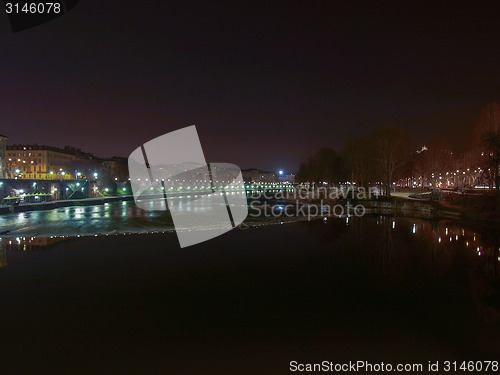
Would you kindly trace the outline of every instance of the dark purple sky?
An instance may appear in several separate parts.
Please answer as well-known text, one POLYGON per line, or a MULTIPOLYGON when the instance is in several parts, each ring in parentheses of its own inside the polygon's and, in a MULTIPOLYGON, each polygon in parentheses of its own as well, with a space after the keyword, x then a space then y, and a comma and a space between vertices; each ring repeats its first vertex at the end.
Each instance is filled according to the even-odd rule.
POLYGON ((66 15, 47 24, 15 34, 11 33, 5 16, 0 17, 1 81, 0 132, 9 137, 9 143, 39 143, 60 146, 70 144, 101 156, 127 155, 142 143, 170 131, 193 124, 197 125, 207 160, 236 163, 243 167, 296 169, 300 160, 321 146, 327 145, 339 149, 347 137, 368 132, 385 123, 402 127, 412 134, 416 145, 444 136, 454 146, 463 148, 482 105, 500 97, 500 2, 448 2, 444 5, 418 2, 412 6, 402 0, 394 3, 333 1, 236 2, 219 5, 209 1, 201 4, 181 1, 176 5, 165 5, 166 1, 139 1, 81 0, 79 5, 66 15))

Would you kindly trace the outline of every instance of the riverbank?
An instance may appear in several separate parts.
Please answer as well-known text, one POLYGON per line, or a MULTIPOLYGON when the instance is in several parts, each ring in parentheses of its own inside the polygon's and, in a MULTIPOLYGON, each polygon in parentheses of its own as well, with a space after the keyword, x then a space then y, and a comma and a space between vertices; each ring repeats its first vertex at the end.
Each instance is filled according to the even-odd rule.
POLYGON ((106 203, 121 201, 130 201, 135 198, 131 195, 126 195, 122 196, 104 197, 82 199, 64 200, 36 203, 30 203, 21 205, 17 205, 0 207, 0 214, 6 214, 33 211, 40 211, 61 208, 79 206, 84 206, 103 205, 106 203))
POLYGON ((458 194, 448 195, 439 200, 421 199, 416 198, 407 193, 395 193, 389 197, 385 196, 372 197, 368 199, 358 199, 351 197, 346 197, 338 199, 299 199, 298 201, 305 204, 326 205, 346 205, 348 204, 352 206, 361 205, 370 213, 390 214, 391 213, 402 213, 406 216, 412 212, 418 217, 423 217, 441 219, 457 219, 469 221, 475 221, 492 224, 500 224, 500 195, 494 193, 471 195, 462 195, 458 194))

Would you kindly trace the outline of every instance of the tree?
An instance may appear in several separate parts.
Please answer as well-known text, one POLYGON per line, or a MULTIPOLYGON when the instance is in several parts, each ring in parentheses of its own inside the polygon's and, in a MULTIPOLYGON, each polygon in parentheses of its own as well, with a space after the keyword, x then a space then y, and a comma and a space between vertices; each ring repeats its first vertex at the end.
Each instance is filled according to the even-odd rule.
POLYGON ((427 149, 420 152, 417 159, 417 169, 422 177, 422 187, 426 181, 434 187, 435 187, 439 181, 439 176, 449 170, 452 166, 452 154, 451 149, 447 142, 443 141, 439 141, 431 144, 427 149))
POLYGON ((408 155, 408 143, 406 134, 401 129, 385 125, 377 130, 373 135, 373 141, 375 157, 377 164, 377 169, 380 174, 384 187, 384 191, 386 195, 390 196, 390 191, 393 178, 396 172, 403 164, 408 155))
POLYGON ((371 176, 370 171, 374 169, 372 168, 373 161, 371 155, 371 147, 370 140, 366 137, 357 137, 348 140, 342 153, 342 157, 346 164, 348 170, 346 174, 350 181, 355 182, 360 186, 364 186, 371 176))
POLYGON ((481 167, 484 171, 484 175, 487 179, 491 190, 495 184, 495 187, 498 191, 500 182, 499 175, 499 161, 500 157, 499 153, 500 125, 500 105, 494 102, 489 104, 481 110, 480 116, 475 128, 475 152, 480 162, 481 167))
POLYGON ((485 155, 486 157, 484 167, 485 172, 489 178, 490 184, 490 188, 492 188, 492 184, 494 181, 495 188, 498 192, 500 183, 500 175, 499 171, 500 167, 500 132, 489 132, 484 135, 483 145, 485 149, 485 155))
POLYGON ((323 147, 314 154, 309 156, 307 160, 301 163, 297 175, 298 180, 305 182, 325 182, 332 184, 339 181, 343 176, 342 164, 340 158, 336 152, 336 151, 328 147, 323 147))

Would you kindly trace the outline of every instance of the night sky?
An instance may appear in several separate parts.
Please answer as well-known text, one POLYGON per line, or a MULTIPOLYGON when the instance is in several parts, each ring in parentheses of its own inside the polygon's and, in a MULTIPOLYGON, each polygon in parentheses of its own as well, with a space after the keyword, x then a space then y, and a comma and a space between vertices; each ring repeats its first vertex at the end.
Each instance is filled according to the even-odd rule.
POLYGON ((482 106, 500 98, 500 2, 447 2, 443 4, 400 1, 391 3, 334 1, 234 2, 217 5, 213 2, 196 3, 180 1, 175 5, 165 5, 166 1, 125 1, 81 0, 79 5, 66 15, 51 22, 19 33, 12 33, 5 15, 0 16, 1 82, 0 133, 9 136, 9 144, 34 143, 62 146, 69 144, 104 157, 115 155, 127 156, 142 143, 162 134, 193 124, 197 125, 207 161, 236 163, 243 168, 254 167, 272 170, 297 168, 300 161, 322 145, 340 149, 348 137, 367 133, 383 124, 400 126, 409 132, 416 147, 435 138, 445 138, 458 150, 464 148, 482 106))

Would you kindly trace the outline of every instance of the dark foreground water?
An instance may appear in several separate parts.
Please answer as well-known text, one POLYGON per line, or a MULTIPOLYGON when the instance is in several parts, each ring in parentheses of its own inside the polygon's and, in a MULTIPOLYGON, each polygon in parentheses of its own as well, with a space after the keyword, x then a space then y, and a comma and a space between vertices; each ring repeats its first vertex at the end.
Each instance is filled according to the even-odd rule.
POLYGON ((0 239, 0 264, 8 263, 0 271, 0 374, 125 374, 289 374, 289 361, 308 363, 322 361, 345 362, 351 360, 392 363, 424 363, 439 360, 500 360, 500 261, 498 228, 478 228, 455 223, 384 217, 350 218, 238 229, 214 240, 181 250, 174 233, 88 237, 73 239, 0 239))

